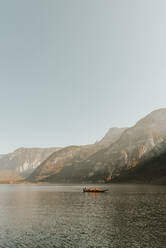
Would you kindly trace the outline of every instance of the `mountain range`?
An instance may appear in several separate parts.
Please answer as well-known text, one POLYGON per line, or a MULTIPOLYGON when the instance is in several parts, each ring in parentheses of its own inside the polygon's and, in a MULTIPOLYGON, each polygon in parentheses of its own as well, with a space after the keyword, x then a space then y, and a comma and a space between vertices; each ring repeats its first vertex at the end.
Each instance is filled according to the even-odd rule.
POLYGON ((166 109, 162 108, 154 111, 137 122, 134 126, 127 128, 111 128, 101 140, 93 144, 81 146, 72 146, 61 148, 52 148, 44 149, 34 148, 30 149, 22 148, 17 150, 13 153, 0 156, 0 179, 2 179, 6 172, 12 172, 15 177, 22 177, 28 182, 40 182, 63 183, 118 183, 124 182, 151 183, 165 183, 166 179, 165 169, 166 165, 166 109))
MULTIPOLYGON (((166 139, 166 109, 161 109, 154 111, 136 123, 133 127, 120 129, 114 128, 109 130, 109 131, 103 139, 97 143, 87 148, 89 150, 95 147, 94 152, 89 152, 88 156, 82 157, 78 162, 77 159, 70 160, 66 160, 57 172, 59 167, 58 156, 58 152, 56 152, 49 158, 39 166, 37 170, 32 173, 28 180, 37 182, 37 181, 70 183, 77 182, 77 183, 94 182, 100 183, 111 182, 120 176, 123 171, 127 171, 137 166, 140 162, 142 157, 146 154, 148 155, 151 150, 166 139), (46 167, 51 169, 49 175, 44 172, 46 167), (98 147, 99 143, 101 147, 98 147)), ((83 151, 83 146, 79 153, 83 151)))

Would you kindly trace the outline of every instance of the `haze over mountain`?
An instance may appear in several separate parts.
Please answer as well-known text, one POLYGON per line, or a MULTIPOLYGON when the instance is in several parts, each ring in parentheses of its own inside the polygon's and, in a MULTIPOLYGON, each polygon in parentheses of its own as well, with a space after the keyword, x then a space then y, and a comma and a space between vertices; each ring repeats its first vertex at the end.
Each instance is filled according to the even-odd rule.
POLYGON ((124 131, 127 128, 123 128, 113 127, 114 128, 110 128, 108 132, 106 134, 98 143, 99 144, 106 147, 107 146, 111 145, 112 144, 119 139, 121 135, 124 131))
POLYGON ((30 178, 35 181, 60 182, 110 182, 114 178, 120 175, 121 171, 134 167, 140 162, 141 158, 164 140, 166 136, 166 109, 160 109, 154 111, 136 123, 133 127, 125 129, 119 136, 118 140, 116 140, 108 146, 98 150, 97 152, 93 151, 93 154, 78 161, 74 159, 74 160, 69 163, 65 162, 61 168, 58 172, 55 168, 59 168, 58 160, 56 160, 57 153, 53 153, 54 160, 52 160, 52 157, 48 158, 31 176, 30 178), (49 166, 52 168, 49 175, 44 173, 46 166, 48 171, 49 166), (42 173, 42 177, 40 176, 42 173))

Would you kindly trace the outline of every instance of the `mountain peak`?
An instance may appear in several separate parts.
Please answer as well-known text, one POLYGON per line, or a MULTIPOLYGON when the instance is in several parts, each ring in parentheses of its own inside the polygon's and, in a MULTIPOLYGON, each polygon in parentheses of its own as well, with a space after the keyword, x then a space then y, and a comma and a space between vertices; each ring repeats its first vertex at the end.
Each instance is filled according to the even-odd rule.
POLYGON ((106 146, 110 145, 119 139, 121 135, 125 130, 126 128, 125 128, 114 127, 110 128, 106 134, 101 140, 100 142, 99 140, 99 144, 102 145, 106 146))

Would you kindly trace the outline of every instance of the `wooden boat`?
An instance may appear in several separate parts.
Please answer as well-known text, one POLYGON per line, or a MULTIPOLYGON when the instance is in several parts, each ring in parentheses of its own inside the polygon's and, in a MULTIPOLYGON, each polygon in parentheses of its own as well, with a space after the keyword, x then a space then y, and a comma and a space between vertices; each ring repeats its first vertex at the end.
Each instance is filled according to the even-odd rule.
POLYGON ((108 189, 92 188, 83 188, 83 192, 85 193, 86 192, 98 193, 102 193, 108 191, 108 189))

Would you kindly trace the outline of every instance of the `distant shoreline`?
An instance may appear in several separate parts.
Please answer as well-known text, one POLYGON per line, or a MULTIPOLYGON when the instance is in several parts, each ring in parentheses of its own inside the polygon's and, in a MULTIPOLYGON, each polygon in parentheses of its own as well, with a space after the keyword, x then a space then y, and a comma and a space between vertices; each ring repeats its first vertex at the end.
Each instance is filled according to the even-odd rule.
POLYGON ((68 186, 73 185, 84 185, 82 186, 89 185, 105 185, 103 186, 110 185, 147 185, 166 186, 166 183, 150 183, 138 181, 126 182, 111 182, 107 183, 95 182, 82 182, 78 183, 74 182, 67 183, 61 182, 62 183, 50 182, 36 182, 18 181, 0 181, 0 185, 50 185, 48 186, 55 185, 64 185, 68 186))

